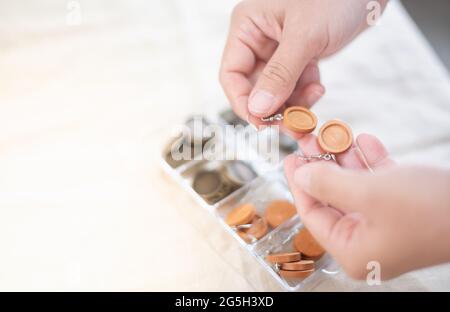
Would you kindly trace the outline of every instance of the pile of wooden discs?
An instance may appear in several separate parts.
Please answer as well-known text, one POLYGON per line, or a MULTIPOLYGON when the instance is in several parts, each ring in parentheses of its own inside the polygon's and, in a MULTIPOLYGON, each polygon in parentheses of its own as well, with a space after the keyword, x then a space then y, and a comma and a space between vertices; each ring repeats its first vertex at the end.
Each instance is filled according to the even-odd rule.
POLYGON ((324 255, 325 251, 313 237, 307 229, 303 227, 295 237, 293 244, 296 252, 292 252, 269 254, 266 258, 267 261, 272 264, 281 277, 289 279, 303 279, 312 274, 315 270, 315 261, 319 260, 324 255))
POLYGON ((263 237, 269 230, 277 227, 291 218, 296 214, 296 208, 292 203, 286 200, 273 200, 267 205, 263 216, 258 215, 256 211, 256 207, 251 203, 242 204, 230 211, 225 220, 228 225, 233 228, 242 239, 248 243, 253 243, 263 237))

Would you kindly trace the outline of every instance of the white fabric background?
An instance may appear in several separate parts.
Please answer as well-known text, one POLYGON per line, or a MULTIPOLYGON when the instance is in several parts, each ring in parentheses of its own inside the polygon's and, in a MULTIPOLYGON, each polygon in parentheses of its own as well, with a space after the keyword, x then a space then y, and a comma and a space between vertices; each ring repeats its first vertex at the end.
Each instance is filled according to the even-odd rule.
MULTIPOLYGON (((227 104, 217 81, 217 73, 231 9, 236 1, 131 0, 79 0, 83 20, 80 26, 67 26, 67 2, 50 0, 12 1, 0 0, 0 290, 279 290, 272 282, 219 226, 217 222, 198 206, 161 170, 158 160, 162 144, 172 132, 171 125, 179 124, 191 113, 206 112, 213 116, 227 104)), ((338 117, 349 122, 355 131, 374 133, 382 139, 399 161, 450 165, 450 83, 448 75, 399 3, 391 2, 380 25, 368 31, 337 56, 323 62, 321 67, 327 94, 315 109, 321 120, 338 117)), ((317 290, 450 290, 450 267, 446 265, 408 274, 376 288, 353 282, 340 275, 312 287, 317 290)))

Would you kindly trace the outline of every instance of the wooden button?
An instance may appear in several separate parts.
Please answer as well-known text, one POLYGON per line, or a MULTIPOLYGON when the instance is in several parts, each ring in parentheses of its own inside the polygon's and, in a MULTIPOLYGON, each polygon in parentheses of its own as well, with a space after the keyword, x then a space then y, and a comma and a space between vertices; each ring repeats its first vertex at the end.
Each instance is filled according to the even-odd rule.
POLYGON ((294 246, 296 250, 307 257, 316 259, 321 257, 325 252, 325 251, 314 238, 311 234, 306 228, 302 228, 299 232, 294 239, 294 246))
POLYGON ((311 133, 316 128, 317 124, 317 119, 316 115, 309 110, 303 107, 298 106, 290 107, 284 111, 283 120, 283 124, 289 129, 296 132, 303 133, 311 133))
POLYGON ((297 213, 295 206, 291 202, 284 200, 277 200, 272 202, 266 207, 265 217, 270 226, 274 228, 280 225, 284 222, 288 220, 292 217, 297 213))
POLYGON ((334 154, 338 154, 344 152, 350 148, 353 142, 352 132, 349 126, 342 122, 337 120, 332 120, 327 122, 321 127, 319 131, 318 142, 321 148, 326 152, 334 154))
POLYGON ((240 206, 239 206, 231 211, 226 218, 226 223, 230 226, 235 226, 239 225, 248 224, 252 221, 256 213, 256 209, 253 205, 248 203, 249 204, 244 204, 240 206))
POLYGON ((268 231, 268 226, 266 221, 262 218, 256 215, 252 221, 251 226, 250 228, 244 230, 240 230, 238 231, 238 235, 248 243, 252 243, 255 238, 257 240, 263 237, 268 231))
POLYGON ((288 278, 303 279, 311 275, 314 271, 314 269, 310 269, 312 270, 296 271, 280 270, 279 272, 280 276, 284 278, 288 278))
POLYGON ((281 267, 282 270, 293 271, 298 271, 313 270, 315 267, 315 262, 311 260, 303 260, 296 262, 286 263, 282 264, 281 267))
POLYGON ((279 264, 283 263, 300 261, 301 259, 301 254, 298 252, 293 252, 291 253, 285 253, 273 254, 266 256, 266 260, 274 264, 278 263, 279 264))
POLYGON ((322 253, 321 255, 313 257, 308 256, 304 255, 302 259, 305 260, 317 261, 321 259, 320 258, 324 255, 322 253))

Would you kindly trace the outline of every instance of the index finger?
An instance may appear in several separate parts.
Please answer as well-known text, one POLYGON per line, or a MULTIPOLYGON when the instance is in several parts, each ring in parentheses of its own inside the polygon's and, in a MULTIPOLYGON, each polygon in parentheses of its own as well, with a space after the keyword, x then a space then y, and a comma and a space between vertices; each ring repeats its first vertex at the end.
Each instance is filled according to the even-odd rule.
POLYGON ((252 85, 248 77, 251 73, 256 63, 256 58, 253 52, 244 42, 240 40, 237 34, 238 29, 235 25, 238 21, 234 21, 231 26, 228 39, 224 50, 220 72, 220 81, 225 93, 235 112, 238 116, 245 120, 248 118, 248 110, 247 105, 249 95, 252 89, 252 85))

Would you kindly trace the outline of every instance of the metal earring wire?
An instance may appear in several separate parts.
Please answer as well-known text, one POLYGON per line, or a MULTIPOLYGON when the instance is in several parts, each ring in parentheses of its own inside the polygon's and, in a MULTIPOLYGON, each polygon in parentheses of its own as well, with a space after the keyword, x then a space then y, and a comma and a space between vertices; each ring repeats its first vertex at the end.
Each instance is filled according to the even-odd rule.
MULTIPOLYGON (((231 228, 235 231, 246 230, 250 229, 253 225, 254 224, 244 224, 240 225, 234 226, 231 228)), ((248 243, 252 244, 255 243, 258 239, 254 236, 250 234, 246 233, 244 233, 247 238, 249 238, 250 242, 248 243)))
POLYGON ((307 156, 302 155, 298 150, 296 154, 296 155, 300 160, 307 161, 319 160, 332 161, 336 161, 336 159, 335 155, 330 153, 318 154, 307 156))
POLYGON ((281 266, 279 263, 275 263, 273 266, 273 267, 276 273, 277 272, 278 274, 279 270, 280 272, 281 266))
POLYGON ((361 149, 357 145, 356 149, 358 157, 360 160, 362 162, 369 172, 374 173, 374 171, 369 164, 368 160, 367 159, 361 149))
POLYGON ((243 224, 241 225, 233 226, 232 229, 237 230, 243 230, 248 229, 252 227, 252 224, 243 224))
POLYGON ((275 115, 263 118, 261 118, 261 121, 265 122, 282 121, 283 119, 283 114, 275 114, 275 115))

